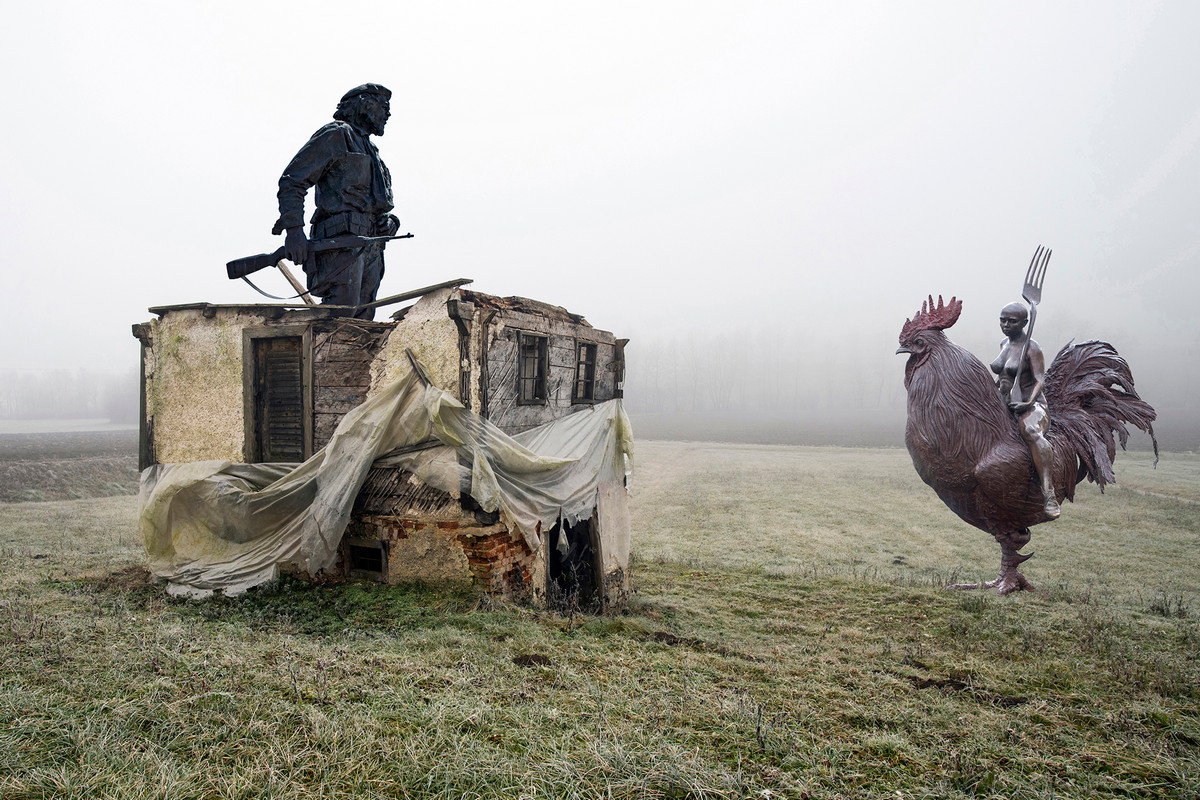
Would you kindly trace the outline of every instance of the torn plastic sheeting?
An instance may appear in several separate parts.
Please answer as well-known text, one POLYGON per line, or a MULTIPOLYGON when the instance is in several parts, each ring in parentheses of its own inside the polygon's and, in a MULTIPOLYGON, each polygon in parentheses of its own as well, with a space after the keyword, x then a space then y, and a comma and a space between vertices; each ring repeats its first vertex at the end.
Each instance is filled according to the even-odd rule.
POLYGON ((539 529, 546 530, 560 518, 573 522, 589 517, 599 501, 601 485, 623 484, 632 456, 632 435, 619 400, 609 401, 512 437, 464 407, 438 387, 425 386, 410 372, 346 415, 326 447, 301 465, 249 464, 216 461, 155 465, 142 472, 139 523, 153 573, 170 581, 172 592, 199 596, 219 590, 231 595, 274 578, 280 564, 295 564, 310 574, 332 567, 356 497, 376 457, 410 471, 427 484, 449 492, 458 492, 463 469, 439 447, 395 453, 435 438, 470 462, 470 493, 486 511, 494 511, 536 551, 541 545, 539 529))

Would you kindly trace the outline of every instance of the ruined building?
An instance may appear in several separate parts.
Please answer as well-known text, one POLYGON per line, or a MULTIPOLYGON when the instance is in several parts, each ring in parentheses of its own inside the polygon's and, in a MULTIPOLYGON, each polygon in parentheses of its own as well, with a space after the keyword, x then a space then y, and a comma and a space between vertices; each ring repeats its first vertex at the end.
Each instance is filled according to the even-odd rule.
MULTIPOLYGON (((562 308, 523 298, 490 296, 463 288, 470 281, 456 281, 427 289, 389 321, 365 321, 334 315, 328 306, 218 305, 203 303, 150 308, 158 318, 132 328, 142 347, 141 466, 221 461, 259 465, 302 463, 325 448, 346 416, 398 378, 414 373, 508 435, 536 435, 542 425, 580 414, 595 414, 607 402, 621 397, 625 342, 562 308)), ((309 577, 331 580, 347 578, 469 584, 489 592, 542 600, 569 593, 584 607, 609 607, 622 602, 628 589, 629 528, 624 485, 585 485, 592 511, 572 522, 564 516, 523 536, 496 509, 486 510, 472 494, 471 474, 480 471, 466 451, 430 437, 373 460, 356 495, 332 565, 309 577), (422 478, 405 459, 418 451, 455 469, 457 486, 422 478)), ((304 573, 302 566, 283 564, 279 568, 304 573)), ((221 534, 236 541, 253 533, 221 534)))

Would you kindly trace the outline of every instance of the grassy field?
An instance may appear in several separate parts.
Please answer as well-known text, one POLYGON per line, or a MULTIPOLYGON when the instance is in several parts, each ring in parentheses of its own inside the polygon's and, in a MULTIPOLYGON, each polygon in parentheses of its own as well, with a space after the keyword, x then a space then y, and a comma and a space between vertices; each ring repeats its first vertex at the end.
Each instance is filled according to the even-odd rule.
POLYGON ((627 614, 576 618, 413 585, 316 587, 288 581, 232 599, 197 602, 168 599, 143 571, 132 496, 0 505, 0 797, 278 798, 399 797, 917 798, 1200 797, 1200 456, 1168 454, 1154 471, 1146 454, 1121 454, 1117 485, 1104 494, 1086 484, 1058 522, 1036 528, 1025 572, 1039 591, 1002 598, 983 592, 946 592, 944 583, 993 577, 1000 550, 986 535, 960 523, 917 478, 903 450, 783 447, 639 442, 633 497, 636 593, 627 614))
POLYGON ((0 423, 0 502, 64 500, 136 493, 138 484, 137 431, 131 429, 8 433, 0 423))

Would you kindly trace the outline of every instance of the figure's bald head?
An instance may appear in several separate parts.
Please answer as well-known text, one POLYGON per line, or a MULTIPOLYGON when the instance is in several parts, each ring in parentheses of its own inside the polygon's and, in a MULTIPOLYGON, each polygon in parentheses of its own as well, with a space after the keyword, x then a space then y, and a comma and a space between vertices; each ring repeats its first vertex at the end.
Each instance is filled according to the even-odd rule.
POLYGON ((1019 302, 1014 302, 1005 306, 1000 313, 999 319, 1002 332, 1011 339, 1020 335, 1028 321, 1029 313, 1025 305, 1019 302))
POLYGON ((1001 317, 1016 317, 1022 320, 1027 320, 1029 315, 1027 307, 1022 302, 1015 301, 1002 308, 1000 313, 1001 317))

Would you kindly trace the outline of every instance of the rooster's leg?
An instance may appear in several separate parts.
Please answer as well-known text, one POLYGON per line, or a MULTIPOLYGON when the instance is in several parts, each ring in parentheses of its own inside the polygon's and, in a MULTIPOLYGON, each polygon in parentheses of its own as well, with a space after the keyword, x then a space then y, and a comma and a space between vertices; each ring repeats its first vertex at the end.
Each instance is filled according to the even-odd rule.
POLYGON ((1034 587, 1028 581, 1018 568, 1020 564, 1032 557, 1033 553, 1025 554, 1018 552, 1030 539, 1030 530, 1022 529, 1019 533, 994 536, 1002 548, 1001 569, 996 579, 982 583, 967 583, 952 584, 945 588, 952 590, 973 590, 983 588, 995 588, 1000 596, 1016 591, 1024 590, 1033 591, 1034 587))
POLYGON ((984 584, 984 588, 995 588, 1000 596, 1016 591, 1027 590, 1031 592, 1034 588, 1028 581, 1018 568, 1020 564, 1032 557, 1033 553, 1023 554, 1018 551, 1030 541, 1030 530, 1026 528, 1013 534, 994 535, 1002 550, 1001 567, 997 578, 984 584))

